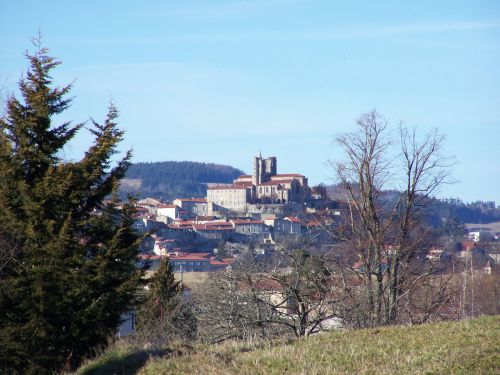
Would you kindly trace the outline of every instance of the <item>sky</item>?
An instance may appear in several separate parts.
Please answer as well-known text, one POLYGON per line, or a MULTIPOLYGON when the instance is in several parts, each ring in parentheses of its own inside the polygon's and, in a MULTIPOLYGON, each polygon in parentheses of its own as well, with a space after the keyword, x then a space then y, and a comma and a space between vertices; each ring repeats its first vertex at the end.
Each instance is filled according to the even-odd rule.
MULTIPOLYGON (((282 173, 301 173, 309 177, 310 184, 336 182, 327 161, 342 158, 340 150, 332 145, 334 137, 344 132, 354 131, 356 119, 363 113, 376 109, 396 128, 401 121, 424 132, 436 128, 447 137, 443 153, 455 157, 454 177, 458 182, 442 188, 438 196, 460 198, 465 201, 493 200, 500 204, 500 1, 469 0, 413 1, 258 0, 108 1, 0 1, 0 97, 16 93, 17 81, 27 68, 24 52, 32 49, 31 38, 42 32, 44 45, 63 63, 53 73, 54 83, 61 85, 75 80, 72 93, 75 97, 72 107, 62 115, 60 120, 85 121, 91 117, 98 121, 104 120, 109 102, 114 102, 120 111, 119 125, 126 133, 120 150, 133 149, 135 162, 148 161, 185 160, 229 164, 251 174, 253 155, 278 157, 278 171, 282 173)), ((79 159, 92 140, 88 132, 82 131, 63 152, 65 160, 79 159)))

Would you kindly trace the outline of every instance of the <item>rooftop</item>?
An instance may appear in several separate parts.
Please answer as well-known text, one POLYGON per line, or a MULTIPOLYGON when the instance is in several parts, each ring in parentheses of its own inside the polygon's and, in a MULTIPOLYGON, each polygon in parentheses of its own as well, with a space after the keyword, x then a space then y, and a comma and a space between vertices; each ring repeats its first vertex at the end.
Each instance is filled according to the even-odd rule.
POLYGON ((172 204, 160 204, 156 207, 159 208, 180 208, 176 205, 172 204))
POLYGON ((239 190, 246 189, 246 187, 242 185, 238 184, 232 184, 230 185, 217 185, 208 187, 208 190, 239 190))
POLYGON ((206 198, 179 198, 175 200, 178 200, 184 202, 204 203, 208 202, 207 201, 206 198))

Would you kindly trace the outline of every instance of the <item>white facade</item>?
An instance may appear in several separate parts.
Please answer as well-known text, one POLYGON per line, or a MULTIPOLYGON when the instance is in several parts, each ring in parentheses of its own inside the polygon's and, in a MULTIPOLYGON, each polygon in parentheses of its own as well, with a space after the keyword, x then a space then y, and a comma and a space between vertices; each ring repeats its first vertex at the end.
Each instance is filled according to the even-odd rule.
POLYGON ((229 210, 240 211, 244 211, 248 202, 249 194, 248 189, 243 186, 231 185, 224 185, 211 187, 207 190, 207 201, 216 205, 224 208, 229 210))
POLYGON ((157 207, 156 212, 157 215, 167 217, 173 220, 178 218, 179 216, 179 207, 175 205, 170 205, 162 204, 157 207))

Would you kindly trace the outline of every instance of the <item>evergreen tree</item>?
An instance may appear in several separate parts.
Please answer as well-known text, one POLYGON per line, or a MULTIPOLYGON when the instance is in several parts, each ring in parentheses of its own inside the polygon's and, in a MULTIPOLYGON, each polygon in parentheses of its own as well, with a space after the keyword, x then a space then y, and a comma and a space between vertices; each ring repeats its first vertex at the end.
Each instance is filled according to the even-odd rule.
POLYGON ((167 257, 160 264, 151 279, 148 285, 148 293, 142 306, 142 311, 145 317, 154 320, 161 320, 164 315, 167 314, 175 309, 179 302, 178 296, 181 291, 181 287, 179 282, 175 280, 173 271, 167 257))
POLYGON ((138 312, 138 318, 137 320, 139 332, 143 334, 148 341, 154 341, 157 345, 161 345, 173 339, 193 339, 196 332, 196 324, 194 315, 191 310, 189 305, 183 300, 183 289, 179 282, 175 280, 173 270, 167 257, 160 264, 148 284, 148 292, 138 312))
POLYGON ((60 63, 48 55, 48 51, 35 40, 36 53, 26 55, 29 61, 27 76, 19 81, 22 101, 13 96, 7 98, 5 116, 0 119, 0 232, 0 284, 0 373, 51 373, 74 367, 97 346, 105 345, 120 323, 121 315, 129 309, 135 297, 141 273, 135 266, 139 239, 133 230, 133 206, 126 204, 119 210, 116 195, 119 180, 125 175, 131 155, 129 151, 113 168, 111 160, 123 135, 115 121, 119 113, 112 104, 103 125, 92 120, 91 127, 95 140, 82 159, 76 162, 64 162, 60 156, 62 149, 84 125, 66 122, 59 125, 53 125, 54 116, 59 115, 72 104, 68 95, 72 85, 53 88, 50 72, 60 63), (102 203, 111 194, 109 203, 102 203))

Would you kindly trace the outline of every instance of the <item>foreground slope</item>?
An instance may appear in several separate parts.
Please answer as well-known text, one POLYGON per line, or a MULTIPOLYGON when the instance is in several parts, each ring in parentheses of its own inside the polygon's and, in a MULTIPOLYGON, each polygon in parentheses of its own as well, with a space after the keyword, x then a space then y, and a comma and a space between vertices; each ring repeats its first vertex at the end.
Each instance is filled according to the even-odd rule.
MULTIPOLYGON (((455 322, 448 322, 409 327, 405 326, 389 327, 352 331, 327 333, 313 337, 285 342, 228 343, 220 345, 190 348, 180 347, 161 358, 144 358, 144 362, 130 371, 126 371, 127 363, 112 356, 118 373, 134 373, 138 370, 141 374, 351 374, 498 374, 500 370, 500 315, 455 322)), ((106 361, 101 361, 99 366, 90 366, 80 374, 97 374, 101 372, 106 361)), ((123 358, 133 358, 129 351, 123 358)), ((106 373, 112 373, 112 369, 107 367, 106 373)))

